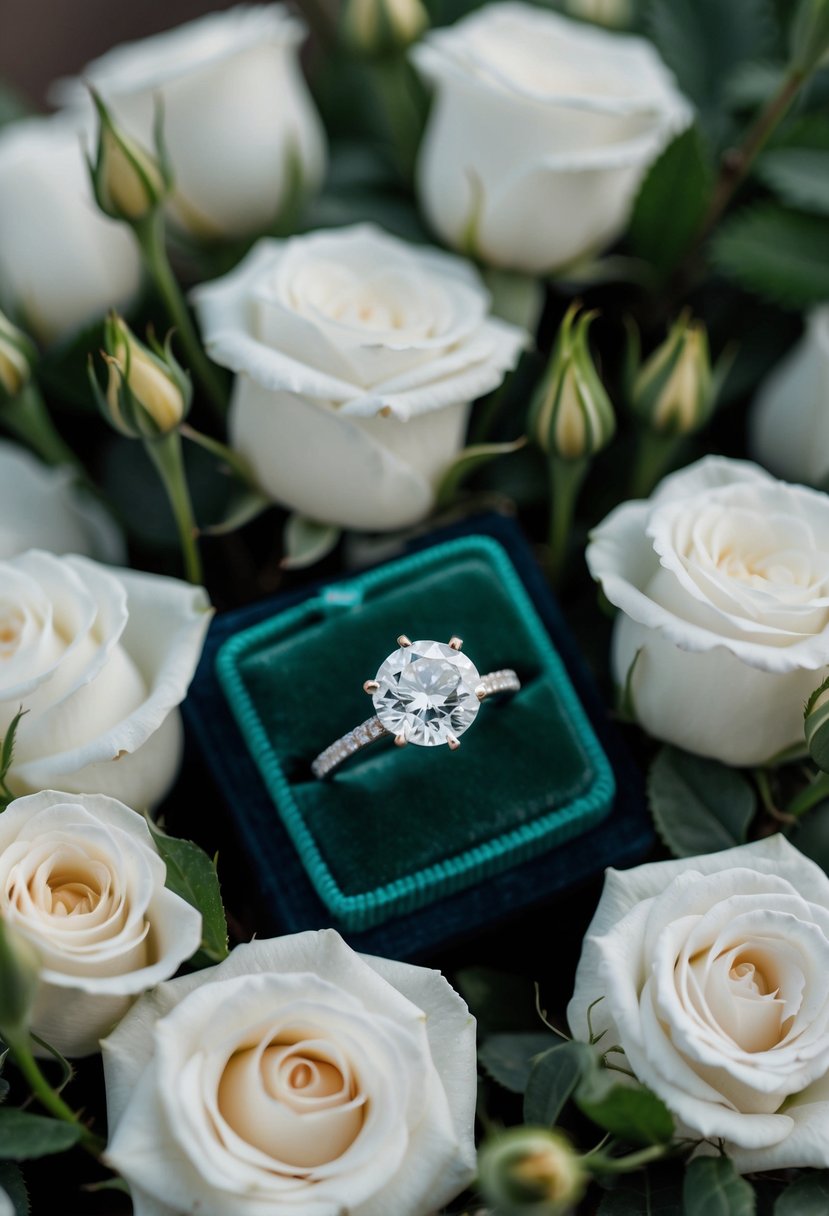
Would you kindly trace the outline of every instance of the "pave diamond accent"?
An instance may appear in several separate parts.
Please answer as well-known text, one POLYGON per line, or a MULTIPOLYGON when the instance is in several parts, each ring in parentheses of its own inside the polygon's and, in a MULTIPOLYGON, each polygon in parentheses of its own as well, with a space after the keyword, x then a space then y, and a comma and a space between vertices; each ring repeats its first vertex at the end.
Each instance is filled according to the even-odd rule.
POLYGON ((465 655, 443 643, 421 639, 396 650, 382 664, 375 678, 380 688, 372 697, 378 719, 386 730, 396 736, 403 736, 407 742, 422 746, 448 744, 451 737, 459 738, 474 721, 480 707, 476 690, 481 683, 481 677, 474 665, 465 655))

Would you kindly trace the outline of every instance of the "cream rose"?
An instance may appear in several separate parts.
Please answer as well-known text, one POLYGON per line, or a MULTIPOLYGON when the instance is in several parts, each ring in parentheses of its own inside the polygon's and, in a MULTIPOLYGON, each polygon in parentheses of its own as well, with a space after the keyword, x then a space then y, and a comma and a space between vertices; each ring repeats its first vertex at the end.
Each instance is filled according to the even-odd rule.
POLYGON ((750 449, 753 456, 776 475, 798 482, 829 487, 829 304, 814 311, 809 318, 805 336, 763 383, 750 417, 750 449))
POLYGON ((603 1034, 602 1046, 621 1045, 631 1070, 662 1098, 680 1122, 679 1134, 723 1141, 740 1172, 829 1165, 829 878, 778 834, 761 842, 705 856, 644 865, 625 872, 608 871, 604 891, 585 941, 567 1017, 574 1035, 587 1038, 589 1006, 594 1034, 603 1034))
POLYGON ((304 26, 280 4, 238 6, 221 13, 212 13, 164 33, 113 49, 84 69, 81 81, 62 81, 53 92, 60 102, 79 105, 84 98, 86 82, 93 84, 122 128, 148 148, 152 148, 156 98, 163 103, 165 141, 176 184, 171 209, 176 221, 199 238, 236 237, 271 229, 290 186, 294 159, 305 189, 315 189, 322 178, 325 160, 324 132, 299 67, 298 48, 304 37, 304 26))
POLYGON ((207 348, 214 361, 237 372, 229 426, 233 443, 250 464, 263 489, 276 500, 319 522, 366 530, 392 530, 421 520, 433 507, 436 482, 462 446, 471 402, 499 385, 527 339, 523 330, 488 315, 489 296, 472 266, 434 249, 414 247, 369 225, 283 240, 261 241, 233 273, 197 289, 194 298, 207 348))
POLYGON ((451 27, 432 31, 412 52, 415 64, 437 91, 418 164, 418 191, 426 216, 443 239, 456 248, 471 248, 485 262, 531 273, 549 273, 608 245, 625 229, 634 195, 647 169, 672 137, 689 123, 692 112, 651 44, 641 38, 610 33, 524 3, 491 3, 451 27))
POLYGON ((178 711, 199 658, 211 611, 204 591, 174 579, 106 567, 78 556, 57 557, 37 550, 0 562, 0 738, 21 706, 28 711, 20 722, 8 785, 19 794, 52 788, 117 796, 134 807, 152 807, 166 794, 176 775, 181 756, 182 734, 178 711))
POLYGON ((219 967, 164 984, 139 1002, 103 1046, 111 1137, 106 1159, 130 1184, 136 1216, 172 1216, 198 1209, 211 1216, 342 1216, 426 1216, 456 1195, 473 1177, 475 1161, 473 1130, 476 1087, 475 1024, 465 1005, 439 973, 403 963, 355 954, 332 929, 240 945, 219 967))
POLYGON ((135 297, 141 284, 140 256, 130 233, 97 211, 82 150, 80 124, 72 118, 62 115, 13 122, 0 130, 0 307, 43 342, 53 342, 102 317, 109 308, 125 309, 135 297))
POLYGON ((30 548, 40 548, 55 553, 72 553, 88 555, 106 562, 118 563, 124 560, 125 548, 122 536, 109 515, 99 503, 78 488, 73 470, 67 467, 56 468, 45 465, 25 449, 16 444, 0 440, 0 558, 11 557, 30 548))
POLYGON ((32 1014, 32 1031, 67 1056, 87 1055, 98 1050, 98 1042, 126 1012, 137 994, 168 978, 198 949, 201 939, 201 915, 165 886, 166 871, 143 817, 114 798, 46 791, 13 801, 0 818, 0 915, 33 944, 42 961, 40 986, 32 1014))
POLYGON ((760 765, 803 739, 803 703, 829 672, 829 496, 781 482, 749 463, 711 456, 666 478, 648 501, 624 502, 592 533, 585 560, 609 600, 621 610, 614 628, 612 665, 617 684, 624 686, 629 676, 637 720, 653 736, 732 765, 760 765))

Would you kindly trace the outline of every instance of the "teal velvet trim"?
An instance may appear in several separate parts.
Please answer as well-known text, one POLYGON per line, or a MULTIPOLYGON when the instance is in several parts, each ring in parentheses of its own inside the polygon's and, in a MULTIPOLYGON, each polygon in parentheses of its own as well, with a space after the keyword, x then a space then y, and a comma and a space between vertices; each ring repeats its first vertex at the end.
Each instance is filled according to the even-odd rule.
POLYGON ((218 652, 217 673, 236 720, 310 878, 325 905, 346 929, 362 930, 473 883, 586 830, 609 812, 615 791, 612 771, 547 634, 503 547, 487 537, 471 536, 426 550, 325 589, 300 605, 232 637, 218 652), (513 667, 523 681, 520 693, 485 702, 457 752, 444 748, 395 748, 387 737, 356 754, 325 782, 313 779, 309 763, 325 746, 374 713, 371 700, 362 690, 363 681, 372 677, 402 632, 414 639, 463 637, 465 652, 481 672, 513 667))

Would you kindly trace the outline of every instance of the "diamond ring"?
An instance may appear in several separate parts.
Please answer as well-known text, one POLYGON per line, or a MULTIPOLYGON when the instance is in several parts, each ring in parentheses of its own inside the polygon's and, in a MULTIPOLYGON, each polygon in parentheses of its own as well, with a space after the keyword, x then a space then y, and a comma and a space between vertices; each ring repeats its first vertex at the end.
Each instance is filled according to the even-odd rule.
POLYGON ((448 644, 428 640, 412 641, 402 634, 397 640, 399 648, 385 659, 374 678, 365 682, 363 688, 373 699, 375 715, 338 739, 317 756, 311 766, 314 777, 323 778, 355 752, 383 737, 392 736, 397 747, 411 744, 428 747, 446 744, 453 751, 460 747, 460 737, 475 720, 482 701, 494 693, 519 691, 521 684, 515 672, 507 669, 481 676, 472 662, 461 651, 463 643, 459 637, 452 637, 448 644))

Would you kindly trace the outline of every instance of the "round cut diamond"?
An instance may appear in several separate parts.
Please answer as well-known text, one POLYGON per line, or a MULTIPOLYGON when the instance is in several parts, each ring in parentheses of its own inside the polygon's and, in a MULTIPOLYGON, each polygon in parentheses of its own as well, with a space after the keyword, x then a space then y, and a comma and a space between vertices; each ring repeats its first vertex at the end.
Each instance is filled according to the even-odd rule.
POLYGON ((423 746, 447 744, 452 737, 458 738, 473 722, 481 705, 475 689, 482 683, 478 671, 468 658, 448 645, 434 641, 422 640, 396 650, 382 664, 375 678, 380 688, 372 695, 377 715, 385 728, 396 736, 403 736, 408 742, 423 746))

